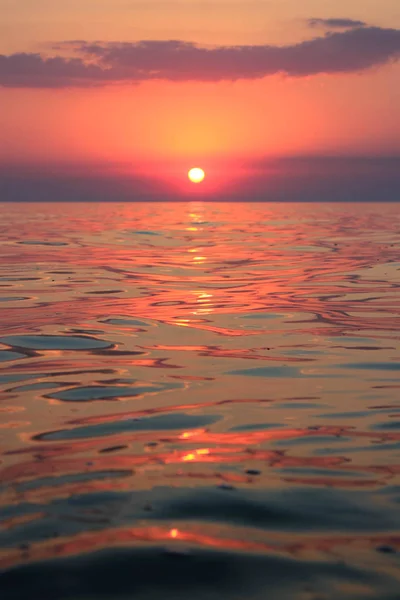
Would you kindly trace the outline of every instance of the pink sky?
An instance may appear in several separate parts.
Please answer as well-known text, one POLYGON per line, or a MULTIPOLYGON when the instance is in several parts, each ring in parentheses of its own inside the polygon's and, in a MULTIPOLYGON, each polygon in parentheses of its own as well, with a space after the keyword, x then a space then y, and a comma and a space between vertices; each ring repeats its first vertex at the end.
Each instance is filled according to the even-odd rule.
POLYGON ((50 0, 0 0, 0 165, 92 164, 99 163, 131 165, 133 173, 167 178, 197 163, 210 169, 224 163, 225 172, 271 157, 323 155, 400 155, 400 3, 396 0, 327 0, 153 0, 71 0, 67 3, 50 0))

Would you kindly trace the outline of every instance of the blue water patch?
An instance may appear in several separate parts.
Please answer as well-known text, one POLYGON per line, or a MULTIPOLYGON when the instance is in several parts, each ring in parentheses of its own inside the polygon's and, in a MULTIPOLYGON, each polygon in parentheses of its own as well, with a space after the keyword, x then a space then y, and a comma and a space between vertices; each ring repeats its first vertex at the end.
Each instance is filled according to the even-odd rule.
POLYGON ((27 380, 36 378, 37 374, 9 374, 7 375, 0 375, 0 383, 8 384, 9 383, 15 383, 21 381, 25 381, 27 380))
POLYGON ((0 297, 0 302, 4 303, 7 302, 13 302, 26 300, 29 298, 23 297, 0 297))
POLYGON ((11 351, 4 350, 0 350, 0 362, 3 362, 16 360, 24 358, 26 358, 27 357, 23 354, 11 351))
POLYGON ((112 318, 101 322, 103 323, 110 324, 119 326, 136 327, 148 327, 153 325, 140 320, 135 319, 123 318, 112 318))
POLYGON ((185 413, 175 413, 166 415, 134 419, 125 419, 109 423, 76 428, 69 430, 64 430, 42 434, 36 438, 45 441, 56 441, 102 437, 125 432, 183 430, 188 430, 208 426, 218 421, 222 418, 217 415, 188 415, 185 413))
POLYGON ((169 383, 138 384, 127 386, 96 386, 76 387, 61 391, 50 395, 49 398, 55 399, 67 402, 85 402, 99 400, 110 400, 125 397, 134 397, 148 393, 153 393, 176 389, 180 389, 184 387, 183 383, 177 382, 167 382, 169 383))
POLYGON ((287 409, 291 411, 291 410, 314 409, 323 407, 325 405, 318 403, 304 402, 292 401, 294 402, 284 403, 280 403, 275 406, 279 407, 281 409, 287 409))
POLYGON ((50 246, 57 247, 68 246, 68 243, 65 242, 47 241, 27 240, 29 241, 22 241, 18 242, 19 244, 24 245, 31 245, 50 246))
POLYGON ((273 600, 327 599, 356 600, 398 600, 398 583, 395 578, 379 571, 379 566, 372 561, 368 568, 357 567, 328 554, 323 561, 287 556, 271 551, 267 553, 243 552, 203 547, 186 543, 189 551, 177 544, 171 549, 160 542, 149 545, 133 545, 117 547, 97 548, 79 557, 60 557, 34 564, 22 564, 2 576, 2 586, 5 595, 3 600, 19 600, 30 598, 45 600, 129 600, 166 600, 188 598, 196 600, 243 600, 273 600), (368 590, 368 595, 352 594, 354 589, 368 590), (308 590, 319 592, 310 594, 308 590))
POLYGON ((82 482, 87 482, 105 479, 110 479, 130 476, 133 472, 130 470, 115 470, 111 471, 98 471, 86 473, 79 473, 61 476, 59 477, 50 477, 40 478, 30 481, 22 482, 15 486, 18 492, 25 492, 31 490, 35 490, 44 487, 54 487, 82 482))
MULTIPOLYGON (((276 440, 272 442, 274 446, 294 447, 300 445, 302 446, 307 445, 322 445, 328 446, 331 444, 342 444, 346 442, 350 442, 351 438, 343 436, 331 436, 320 434, 322 435, 313 435, 307 436, 291 439, 276 440)), ((344 452, 343 448, 341 445, 339 452, 344 452)), ((346 452, 348 451, 346 446, 346 452)))
POLYGON ((354 471, 346 471, 340 470, 340 466, 338 469, 309 468, 293 467, 285 467, 276 470, 283 474, 301 476, 325 477, 332 478, 330 477, 350 478, 356 478, 358 479, 365 478, 365 474, 354 471))
POLYGON ((261 368, 245 369, 230 371, 225 374, 230 375, 235 375, 255 377, 262 377, 269 378, 267 377, 278 378, 298 378, 303 376, 298 368, 294 367, 259 367, 261 368))
POLYGON ((348 336, 337 336, 335 337, 330 337, 326 339, 335 343, 339 342, 360 343, 374 344, 376 345, 377 340, 373 338, 366 337, 348 336))
POLYGON ((40 281, 41 277, 0 277, 0 281, 3 282, 16 282, 21 283, 19 282, 34 281, 40 281))
POLYGON ((149 230, 138 230, 134 231, 129 232, 136 235, 142 235, 147 236, 145 235, 152 236, 157 236, 162 235, 158 232, 149 230))
POLYGON ((368 411, 350 412, 327 413, 323 413, 315 416, 317 417, 315 418, 319 418, 338 419, 346 419, 361 418, 366 417, 370 415, 370 411, 366 410, 368 411))
POLYGON ((374 430, 399 430, 400 428, 400 421, 397 421, 394 420, 390 421, 379 423, 374 424, 372 428, 374 430))
POLYGON ((286 427, 286 424, 274 423, 256 423, 254 424, 247 424, 233 427, 228 431, 235 432, 257 431, 259 430, 278 429, 286 427))
MULTIPOLYGON (((339 448, 330 448, 324 447, 314 450, 314 454, 318 456, 340 455, 352 453, 365 452, 377 452, 400 451, 400 442, 390 443, 392 442, 383 442, 377 443, 372 443, 369 445, 346 447, 344 451, 343 447, 339 448)), ((334 438, 330 441, 352 441, 348 438, 340 437, 335 440, 334 438)))
POLYGON ((240 488, 230 494, 217 488, 180 489, 179 491, 155 490, 153 518, 183 521, 192 520, 232 523, 242 526, 288 531, 337 531, 341 530, 352 531, 390 531, 400 529, 400 512, 396 509, 382 511, 373 501, 375 494, 366 492, 348 491, 337 489, 298 487, 277 489, 268 487, 264 489, 240 488))
POLYGON ((400 362, 361 362, 359 363, 352 363, 340 364, 336 366, 344 369, 365 370, 392 371, 400 371, 400 362))
POLYGON ((225 374, 230 375, 234 375, 269 378, 329 378, 333 375, 310 373, 310 374, 301 372, 301 369, 294 367, 283 366, 281 367, 264 367, 230 371, 225 374))
MULTIPOLYGON (((385 532, 397 531, 400 527, 400 513, 397 505, 387 505, 385 511, 377 501, 377 494, 373 492, 357 491, 347 491, 342 489, 304 486, 259 489, 244 487, 229 490, 225 487, 156 487, 149 490, 131 490, 101 491, 78 494, 72 497, 56 499, 46 504, 41 527, 33 523, 33 530, 27 531, 32 524, 21 526, 18 531, 35 537, 43 535, 46 522, 53 522, 56 516, 60 517, 56 528, 67 534, 71 526, 75 527, 73 516, 79 517, 75 522, 81 522, 78 527, 84 531, 90 524, 90 509, 97 505, 99 514, 113 519, 119 526, 136 524, 140 519, 147 519, 155 524, 160 522, 175 523, 191 521, 230 524, 267 531, 304 532, 385 532), (144 507, 150 501, 152 508, 150 514, 144 507), (87 511, 87 519, 83 518, 87 511)), ((8 511, 13 516, 38 512, 43 508, 39 504, 33 505, 25 504, 8 511)), ((5 544, 9 544, 15 532, 5 530, 0 536, 5 544)), ((129 476, 129 471, 118 471, 117 476, 129 476)), ((358 474, 354 472, 351 476, 358 478, 358 474)), ((109 525, 108 520, 102 526, 109 525)), ((104 477, 110 476, 104 472, 104 477)))
POLYGON ((15 336, 7 336, 0 338, 0 343, 15 347, 18 347, 35 350, 77 350, 102 349, 109 348, 114 345, 109 342, 97 338, 86 336, 71 336, 67 335, 63 336, 51 335, 19 335, 15 336))

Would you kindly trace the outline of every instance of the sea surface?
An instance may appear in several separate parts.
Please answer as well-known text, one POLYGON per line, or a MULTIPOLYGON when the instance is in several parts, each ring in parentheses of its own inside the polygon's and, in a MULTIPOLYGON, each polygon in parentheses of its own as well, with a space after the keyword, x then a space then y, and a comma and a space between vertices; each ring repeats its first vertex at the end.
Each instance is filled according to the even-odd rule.
POLYGON ((0 595, 3 600, 166 600, 171 599, 216 600, 399 600, 400 592, 400 210, 396 204, 227 204, 193 202, 171 204, 0 204, 0 595))

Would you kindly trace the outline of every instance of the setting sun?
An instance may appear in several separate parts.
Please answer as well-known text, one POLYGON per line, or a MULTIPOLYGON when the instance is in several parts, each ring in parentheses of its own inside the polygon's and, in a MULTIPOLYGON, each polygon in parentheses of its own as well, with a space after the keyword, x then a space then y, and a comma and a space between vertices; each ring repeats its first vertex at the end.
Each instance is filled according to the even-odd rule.
POLYGON ((191 182, 195 183, 199 183, 203 181, 205 177, 205 172, 200 168, 193 168, 188 172, 188 176, 191 182))

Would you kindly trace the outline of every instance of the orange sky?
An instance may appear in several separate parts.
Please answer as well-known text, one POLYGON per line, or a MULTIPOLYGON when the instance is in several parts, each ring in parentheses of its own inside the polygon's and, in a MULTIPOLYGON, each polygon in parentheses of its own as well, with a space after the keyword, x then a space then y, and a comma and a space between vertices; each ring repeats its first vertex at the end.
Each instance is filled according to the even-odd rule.
MULTIPOLYGON (((214 161, 252 161, 260 157, 319 154, 400 154, 400 123, 398 107, 400 96, 400 64, 389 64, 359 73, 316 75, 298 78, 278 74, 263 78, 214 83, 157 81, 132 84, 56 89, 0 88, 0 163, 94 162, 131 163, 138 169, 180 168, 199 163, 212 165, 214 161)), ((260 0, 150 0, 125 2, 121 0, 71 0, 68 4, 49 0, 18 0, 0 0, 0 52, 7 55, 17 52, 49 52, 49 43, 74 39, 134 42, 141 39, 188 40, 202 44, 293 44, 325 33, 308 27, 304 20, 314 17, 359 19, 380 27, 400 28, 400 5, 397 0, 341 0, 322 3, 318 0, 271 0, 267 3, 260 0)))

